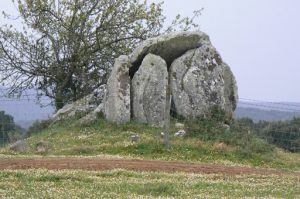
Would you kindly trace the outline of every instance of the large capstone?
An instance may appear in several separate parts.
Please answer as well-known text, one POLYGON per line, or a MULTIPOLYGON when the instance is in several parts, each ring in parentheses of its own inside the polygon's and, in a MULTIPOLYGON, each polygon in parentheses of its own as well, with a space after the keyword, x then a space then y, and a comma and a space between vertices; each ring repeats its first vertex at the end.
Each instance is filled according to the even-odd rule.
POLYGON ((132 66, 130 69, 130 74, 131 78, 138 69, 141 63, 146 55, 151 53, 159 56, 166 61, 168 66, 177 58, 179 57, 189 50, 197 48, 205 44, 210 44, 209 36, 204 33, 199 31, 189 32, 184 31, 182 32, 176 32, 161 36, 149 39, 143 42, 129 55, 132 66))
MULTIPOLYGON (((224 95, 225 90, 226 90, 231 97, 235 98, 234 94, 231 93, 232 89, 226 89, 224 88, 230 84, 224 84, 224 70, 225 68, 222 60, 215 48, 210 45, 206 44, 194 50, 189 51, 173 62, 170 69, 171 77, 171 90, 176 113, 186 118, 192 117, 192 118, 200 116, 204 117, 208 116, 215 107, 228 111, 232 114, 232 108, 234 105, 229 103, 235 103, 228 100, 224 95), (230 104, 231 108, 225 109, 226 103, 230 104)), ((232 82, 229 77, 229 82, 232 82)))
POLYGON ((109 121, 114 123, 119 124, 125 123, 130 121, 130 82, 129 69, 131 65, 128 56, 123 55, 116 59, 111 75, 107 83, 107 90, 104 104, 105 118, 109 121))
POLYGON ((167 65, 165 61, 160 57, 152 54, 148 54, 144 59, 139 69, 135 74, 132 80, 132 100, 133 118, 137 121, 148 124, 152 126, 161 127, 164 123, 165 110, 166 98, 166 90, 168 82, 168 76, 167 65))

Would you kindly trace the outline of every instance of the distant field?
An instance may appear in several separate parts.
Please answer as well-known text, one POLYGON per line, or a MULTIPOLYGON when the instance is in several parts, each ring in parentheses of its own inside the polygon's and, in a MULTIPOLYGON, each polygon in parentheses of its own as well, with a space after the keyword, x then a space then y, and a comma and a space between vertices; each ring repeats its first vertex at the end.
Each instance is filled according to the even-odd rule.
POLYGON ((0 171, 0 198, 44 198, 42 199, 50 198, 299 198, 300 194, 300 177, 292 176, 274 176, 240 175, 234 176, 219 174, 193 174, 179 173, 169 174, 163 173, 133 172, 122 170, 105 171, 101 172, 77 171, 70 171, 66 170, 60 171, 34 170, 24 171, 6 171, 0 171))

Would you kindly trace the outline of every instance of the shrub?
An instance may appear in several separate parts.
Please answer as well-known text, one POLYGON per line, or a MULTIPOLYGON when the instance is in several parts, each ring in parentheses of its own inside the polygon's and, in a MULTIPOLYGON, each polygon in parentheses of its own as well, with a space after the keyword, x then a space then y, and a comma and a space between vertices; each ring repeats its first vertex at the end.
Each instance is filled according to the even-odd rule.
POLYGON ((51 123, 51 120, 46 120, 38 121, 38 120, 36 121, 31 125, 27 131, 27 136, 31 136, 32 134, 36 134, 49 127, 51 123))

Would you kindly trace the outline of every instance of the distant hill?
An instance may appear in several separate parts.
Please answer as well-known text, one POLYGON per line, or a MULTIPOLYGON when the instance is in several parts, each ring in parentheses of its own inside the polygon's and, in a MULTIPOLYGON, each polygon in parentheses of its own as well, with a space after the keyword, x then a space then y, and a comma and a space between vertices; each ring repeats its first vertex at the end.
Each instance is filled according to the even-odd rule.
POLYGON ((257 108, 248 108, 238 107, 235 112, 235 118, 246 118, 244 117, 250 118, 254 121, 257 122, 261 120, 270 121, 290 120, 291 119, 294 117, 300 117, 300 113, 298 112, 286 112, 275 110, 265 110, 257 108))
POLYGON ((293 118, 294 117, 300 117, 300 103, 294 102, 267 102, 251 100, 240 100, 238 104, 237 108, 235 112, 235 118, 241 118, 246 117, 250 118, 256 122, 261 121, 259 120, 272 121, 289 120, 293 118))
MULTIPOLYGON (((235 112, 235 118, 240 118, 247 117, 252 119, 257 122, 261 120, 272 121, 287 120, 291 119, 295 116, 300 117, 300 103, 294 102, 268 102, 252 100, 241 99, 238 104, 237 108, 235 112)), ((29 91, 19 99, 14 98, 14 99, 7 98, 0 95, 0 109, 13 116, 16 123, 22 127, 26 129, 36 120, 41 120, 48 119, 54 112, 54 108, 50 106, 41 107, 35 99, 35 95, 34 91, 29 91)), ((45 105, 50 103, 50 99, 45 97, 40 101, 45 105)))
MULTIPOLYGON (((41 120, 48 119, 54 112, 54 107, 50 106, 41 107, 41 105, 37 103, 33 91, 28 91, 26 94, 18 99, 16 98, 7 98, 0 94, 0 110, 4 110, 7 113, 13 116, 14 118, 15 123, 26 129, 35 121, 37 120, 41 120)), ((49 98, 42 98, 41 102, 45 105, 51 102, 49 98)))

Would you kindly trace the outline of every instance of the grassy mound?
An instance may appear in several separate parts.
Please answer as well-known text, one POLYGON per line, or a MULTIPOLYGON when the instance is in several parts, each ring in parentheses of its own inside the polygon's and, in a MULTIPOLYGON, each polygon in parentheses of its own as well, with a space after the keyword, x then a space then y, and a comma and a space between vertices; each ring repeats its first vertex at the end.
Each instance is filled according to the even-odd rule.
MULTIPOLYGON (((175 137, 174 134, 177 130, 175 126, 175 121, 171 121, 171 149, 166 151, 161 134, 162 130, 158 128, 152 128, 145 125, 135 123, 131 123, 121 126, 117 126, 100 119, 96 122, 88 126, 80 126, 73 120, 69 120, 52 126, 40 132, 33 134, 26 140, 31 149, 26 153, 20 155, 28 155, 81 156, 114 155, 124 157, 147 159, 187 161, 231 165, 258 167, 266 167, 287 169, 300 170, 300 154, 292 154, 279 149, 265 142, 237 125, 233 124, 229 128, 215 121, 210 121, 202 119, 186 121, 184 129, 186 130, 187 136, 183 138, 175 137), (36 151, 37 145, 41 140, 48 141, 52 148, 47 152, 42 154, 36 151), (139 135, 140 139, 134 143, 130 139, 130 135, 139 135)), ((13 155, 8 148, 0 149, 0 154, 9 155, 13 155)))

